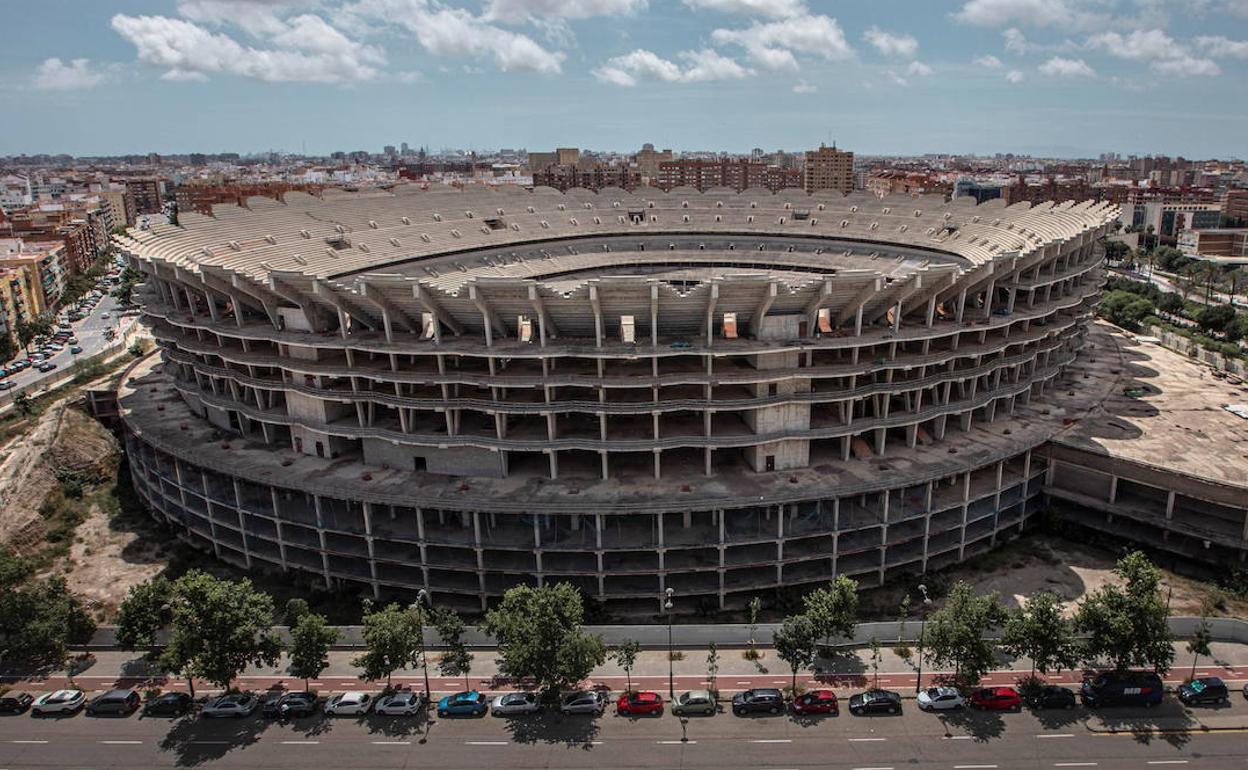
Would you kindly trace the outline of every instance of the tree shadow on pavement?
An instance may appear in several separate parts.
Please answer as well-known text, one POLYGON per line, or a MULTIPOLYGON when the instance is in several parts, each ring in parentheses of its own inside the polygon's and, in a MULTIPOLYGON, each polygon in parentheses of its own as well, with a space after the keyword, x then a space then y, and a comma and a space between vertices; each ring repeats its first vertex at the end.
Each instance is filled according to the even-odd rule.
MULTIPOLYGON (((828 723, 835 722, 840 716, 833 714, 811 714, 801 715, 789 713, 790 722, 799 727, 806 729, 819 727, 828 723)), ((828 724, 828 729, 832 729, 832 725, 828 724)))
POLYGON ((369 714, 362 722, 365 728, 370 735, 396 739, 408 739, 418 736, 424 736, 432 721, 427 713, 409 716, 399 715, 369 714))
POLYGON ((1089 731, 1104 733, 1130 733, 1138 743, 1146 744, 1161 742, 1179 748, 1190 742, 1193 732, 1202 729, 1200 724, 1179 702, 1166 700, 1154 709, 1127 708, 1121 709, 1098 709, 1087 718, 1089 731))
POLYGON ((956 711, 941 712, 939 718, 945 729, 946 736, 951 737, 959 733, 968 735, 978 744, 1001 738, 1005 729, 1005 724, 1000 712, 961 709, 956 711))
POLYGON ((580 746, 587 750, 592 749, 600 730, 599 719, 585 715, 564 715, 557 712, 545 711, 537 714, 511 717, 505 717, 505 728, 513 742, 523 744, 565 744, 569 746, 580 746))
POLYGON ((160 742, 159 746, 162 751, 172 753, 176 766, 195 766, 218 760, 235 750, 244 748, 257 742, 271 722, 255 717, 246 717, 239 719, 226 719, 207 720, 191 715, 182 718, 173 724, 170 730, 160 742))
POLYGON ((1086 713, 1076 706, 1069 709, 1046 709, 1032 708, 1032 713, 1038 722, 1046 729, 1056 729, 1073 726, 1083 721, 1086 717, 1086 713))

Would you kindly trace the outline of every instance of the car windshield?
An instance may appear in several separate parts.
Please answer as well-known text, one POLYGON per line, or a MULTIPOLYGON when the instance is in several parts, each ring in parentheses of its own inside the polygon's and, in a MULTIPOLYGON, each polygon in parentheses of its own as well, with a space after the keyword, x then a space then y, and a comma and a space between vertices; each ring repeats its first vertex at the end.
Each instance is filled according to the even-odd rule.
POLYGON ((1197 679, 1192 681, 1190 685, 1191 690, 1196 693, 1200 693, 1204 691, 1207 686, 1205 682, 1201 680, 1197 679))

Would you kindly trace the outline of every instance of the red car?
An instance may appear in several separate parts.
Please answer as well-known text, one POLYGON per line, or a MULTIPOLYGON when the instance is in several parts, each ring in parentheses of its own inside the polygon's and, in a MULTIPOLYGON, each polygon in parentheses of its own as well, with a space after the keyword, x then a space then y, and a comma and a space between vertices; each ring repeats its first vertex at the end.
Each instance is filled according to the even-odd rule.
POLYGON ((790 706, 792 713, 799 715, 824 714, 830 714, 835 715, 839 714, 839 707, 837 698, 834 692, 830 690, 813 690, 802 695, 793 700, 790 706))
POLYGON ((1022 706, 1022 697, 1013 687, 993 687, 980 689, 970 696, 970 705, 976 708, 999 711, 1014 710, 1020 710, 1022 706))
POLYGON ((617 713, 621 715, 635 716, 656 715, 663 714, 663 699, 658 693, 647 691, 626 693, 617 700, 617 713))

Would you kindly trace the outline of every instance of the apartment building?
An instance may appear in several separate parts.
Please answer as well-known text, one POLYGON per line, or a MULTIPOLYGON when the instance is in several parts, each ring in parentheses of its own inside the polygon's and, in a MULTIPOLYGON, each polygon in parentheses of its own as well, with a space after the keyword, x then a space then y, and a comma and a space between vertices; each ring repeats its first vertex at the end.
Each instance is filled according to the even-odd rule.
POLYGON ((822 145, 816 150, 806 151, 805 156, 803 186, 807 193, 829 190, 837 191, 847 196, 854 188, 853 153, 839 150, 834 146, 830 147, 822 145))

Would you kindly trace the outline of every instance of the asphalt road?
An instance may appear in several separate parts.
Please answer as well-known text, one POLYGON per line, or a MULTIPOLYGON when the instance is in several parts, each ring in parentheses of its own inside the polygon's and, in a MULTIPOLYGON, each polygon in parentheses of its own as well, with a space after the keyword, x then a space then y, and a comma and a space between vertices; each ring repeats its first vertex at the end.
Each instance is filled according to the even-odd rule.
POLYGON ((1173 767, 1214 770, 1248 768, 1248 705, 1238 695, 1229 708, 1188 710, 1172 700, 1154 710, 1119 709, 1109 716, 1076 710, 1053 712, 926 714, 907 702, 903 716, 855 717, 847 715, 800 719, 784 715, 740 718, 727 713, 682 721, 673 717, 625 718, 608 713, 600 718, 552 715, 506 719, 492 717, 424 720, 420 717, 313 717, 283 725, 256 717, 228 720, 87 717, 81 714, 65 718, 0 717, 0 769, 11 770, 42 768, 134 768, 204 767, 221 768, 437 768, 447 770, 505 767, 512 770, 605 768, 701 768, 767 770, 1035 770, 1053 768, 1124 770, 1173 767), (1243 724, 1242 729, 1201 733, 1199 723, 1216 719, 1219 724, 1243 724), (1124 732, 1097 732, 1114 725, 1124 732))
POLYGON ((68 345, 49 359, 52 363, 56 363, 58 368, 45 374, 32 367, 5 379, 17 385, 9 394, 17 393, 25 389, 32 394, 37 391, 39 382, 47 378, 59 375, 72 366, 75 360, 85 359, 97 354, 111 343, 105 339, 105 331, 110 328, 117 331, 118 338, 122 337, 121 324, 127 325, 133 322, 133 317, 122 318, 118 316, 119 310, 117 300, 107 293, 96 305, 91 314, 72 325, 79 346, 83 348, 83 352, 76 355, 70 354, 68 345), (103 318, 104 313, 108 313, 110 318, 103 318))

